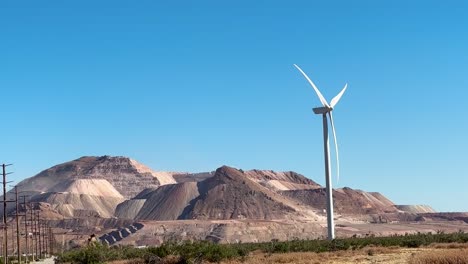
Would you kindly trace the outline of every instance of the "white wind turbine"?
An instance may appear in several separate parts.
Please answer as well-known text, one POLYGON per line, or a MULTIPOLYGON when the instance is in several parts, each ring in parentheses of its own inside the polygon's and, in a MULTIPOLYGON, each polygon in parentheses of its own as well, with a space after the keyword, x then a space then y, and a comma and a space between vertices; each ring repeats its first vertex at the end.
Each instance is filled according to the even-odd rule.
POLYGON ((347 88, 347 84, 345 84, 344 88, 333 98, 329 104, 315 85, 309 77, 304 73, 300 67, 295 64, 293 65, 298 69, 311 85, 315 91, 321 102, 323 106, 322 107, 314 108, 313 110, 315 114, 322 114, 323 118, 324 151, 325 157, 325 168, 326 182, 327 204, 327 215, 328 235, 328 239, 331 240, 335 238, 333 212, 333 201, 332 186, 331 173, 329 144, 328 129, 328 124, 327 113, 329 115, 334 140, 335 146, 337 166, 337 178, 339 181, 339 160, 338 147, 334 125, 332 112, 334 108, 340 99, 347 88))

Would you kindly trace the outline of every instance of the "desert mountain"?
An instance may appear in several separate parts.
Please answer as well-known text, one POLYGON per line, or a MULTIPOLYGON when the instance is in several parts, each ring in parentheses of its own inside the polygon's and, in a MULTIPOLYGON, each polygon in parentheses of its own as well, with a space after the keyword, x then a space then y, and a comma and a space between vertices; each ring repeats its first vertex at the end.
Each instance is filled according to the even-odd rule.
MULTIPOLYGON (((307 177, 291 171, 279 172, 268 170, 244 170, 223 166, 212 172, 191 173, 187 172, 157 172, 129 158, 105 156, 101 157, 84 157, 52 167, 18 184, 20 192, 27 193, 34 209, 53 226, 70 233, 70 238, 76 239, 84 233, 99 233, 114 243, 126 242, 137 245, 147 245, 161 241, 179 239, 205 239, 228 242, 247 241, 269 241, 275 239, 315 238, 324 234, 326 222, 326 193, 323 187, 307 177), (137 231, 133 226, 142 226, 137 231)), ((382 224, 417 221, 429 224, 433 221, 452 221, 458 223, 468 221, 466 215, 432 213, 433 209, 427 206, 396 205, 380 193, 357 190, 346 187, 334 190, 334 209, 337 222, 337 233, 346 234, 360 230, 367 233, 371 227, 362 225, 376 223, 382 224)), ((7 213, 11 216, 14 211, 14 203, 8 203, 7 213)), ((8 199, 13 198, 10 191, 8 199)), ((390 225, 388 230, 395 230, 390 225)))
POLYGON ((65 182, 72 180, 85 179, 102 179, 106 180, 116 189, 119 194, 128 199, 133 197, 145 188, 156 188, 161 185, 177 183, 172 176, 175 173, 165 172, 156 172, 144 165, 126 157, 122 157, 102 156, 103 157, 82 157, 76 160, 60 164, 43 171, 38 174, 19 183, 22 191, 49 192, 65 191, 61 187, 55 185, 61 185, 65 182))
MULTIPOLYGON (((292 172, 280 172, 256 170, 244 171, 224 166, 215 171, 214 176, 203 179, 195 178, 191 183, 188 176, 184 178, 184 182, 172 185, 162 186, 154 190, 146 189, 133 199, 124 202, 117 207, 116 216, 126 218, 142 220, 214 219, 226 220, 231 219, 303 219, 304 215, 307 220, 316 219, 315 214, 323 214, 326 207, 326 190, 313 181, 299 174, 292 172)), ((383 214, 396 214, 403 211, 414 212, 396 205, 380 193, 345 188, 334 190, 334 209, 336 213, 346 216, 355 216, 383 214)))
MULTIPOLYGON (((189 219, 208 220, 255 219, 268 220, 277 219, 316 220, 324 215, 326 193, 320 185, 308 178, 295 172, 277 172, 269 170, 252 170, 244 171, 224 166, 213 172, 191 173, 169 172, 156 172, 144 165, 126 157, 101 156, 103 157, 84 157, 52 167, 20 183, 20 190, 32 194, 31 201, 49 204, 51 209, 65 217, 76 218, 92 216, 106 218, 115 217, 125 219, 150 220, 174 220, 189 219)), ((402 206, 398 207, 381 194, 344 188, 334 190, 335 211, 342 215, 358 215, 396 213, 406 211, 411 213, 428 212, 432 210, 426 207, 402 206)))
MULTIPOLYGON (((156 188, 163 185, 176 183, 171 172, 156 172, 144 165, 126 157, 119 157, 104 156, 100 157, 82 157, 78 159, 51 167, 30 178, 24 180, 18 184, 19 190, 28 194, 32 202, 41 202, 50 204, 50 208, 67 217, 83 217, 94 216, 107 218, 113 217, 116 206, 125 200, 134 196, 146 188, 156 188)), ((13 209, 13 205, 9 204, 7 211, 9 214, 13 209)))

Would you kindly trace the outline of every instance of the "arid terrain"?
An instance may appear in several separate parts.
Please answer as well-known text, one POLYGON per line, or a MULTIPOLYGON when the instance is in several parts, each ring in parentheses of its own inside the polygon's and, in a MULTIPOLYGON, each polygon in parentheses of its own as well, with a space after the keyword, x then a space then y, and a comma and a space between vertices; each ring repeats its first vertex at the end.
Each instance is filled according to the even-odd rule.
MULTIPOLYGON (((455 263, 468 263, 468 245, 465 243, 439 243, 423 247, 413 248, 369 246, 360 249, 331 251, 318 253, 310 252, 276 253, 269 253, 258 250, 250 253, 245 256, 218 261, 216 263, 227 264, 239 264, 243 263, 248 264, 279 263, 290 264, 319 264, 324 263, 328 264, 355 263, 378 263, 401 264, 432 264, 455 263)), ((135 259, 117 260, 111 261, 108 263, 117 264, 131 264, 147 263, 144 259, 134 258, 135 259)), ((170 255, 159 259, 159 263, 170 264, 179 263, 180 257, 174 255, 170 255)), ((207 260, 195 260, 196 263, 214 263, 207 260)))
MULTIPOLYGON (((266 170, 244 170, 223 166, 211 172, 199 172, 195 173, 155 171, 136 161, 126 157, 103 156, 99 157, 84 157, 49 168, 19 183, 19 191, 29 193, 32 204, 20 207, 21 211, 34 209, 39 211, 41 218, 54 228, 55 238, 65 248, 73 247, 86 241, 92 233, 104 242, 111 244, 125 244, 138 246, 157 245, 166 241, 195 240, 208 240, 221 243, 260 242, 275 240, 285 240, 323 238, 326 232, 325 197, 324 188, 309 178, 295 172, 278 172, 266 170)), ((396 205, 382 194, 344 187, 334 190, 334 201, 337 235, 342 237, 357 236, 379 236, 423 232, 445 232, 468 231, 468 213, 437 213, 428 205, 396 205)), ((13 204, 9 204, 7 210, 10 222, 15 210, 13 204)))

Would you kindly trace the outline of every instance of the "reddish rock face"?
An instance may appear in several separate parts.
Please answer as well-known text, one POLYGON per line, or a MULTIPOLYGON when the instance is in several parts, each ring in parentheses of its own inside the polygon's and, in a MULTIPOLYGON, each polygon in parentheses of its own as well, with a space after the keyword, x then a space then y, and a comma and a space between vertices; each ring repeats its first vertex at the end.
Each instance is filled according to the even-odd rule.
MULTIPOLYGON (((336 213, 348 215, 363 215, 376 214, 395 213, 398 211, 394 204, 383 196, 382 194, 370 193, 345 187, 342 189, 337 189, 333 191, 334 209, 336 213)), ((321 208, 326 208, 326 193, 325 189, 321 188, 320 189, 306 190, 297 190, 283 191, 282 193, 286 196, 318 209, 321 208)))

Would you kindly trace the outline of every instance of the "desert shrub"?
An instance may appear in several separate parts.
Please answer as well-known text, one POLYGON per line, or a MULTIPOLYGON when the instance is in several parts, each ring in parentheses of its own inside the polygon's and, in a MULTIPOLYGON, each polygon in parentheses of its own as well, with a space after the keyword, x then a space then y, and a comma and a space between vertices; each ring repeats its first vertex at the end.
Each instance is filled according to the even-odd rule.
POLYGON ((220 262, 221 260, 234 258, 239 256, 238 252, 235 248, 228 245, 223 245, 213 244, 204 248, 204 251, 202 251, 201 257, 206 260, 212 262, 220 262))
POLYGON ((218 262, 225 259, 229 259, 240 256, 238 251, 235 245, 217 244, 210 242, 203 241, 199 242, 187 242, 176 247, 174 251, 184 259, 191 261, 194 260, 199 260, 203 259, 212 262, 218 262))
POLYGON ((122 256, 125 259, 131 259, 144 258, 146 254, 146 252, 145 251, 134 247, 128 246, 123 246, 115 248, 115 250, 110 250, 109 254, 107 257, 108 260, 121 259, 122 256))
POLYGON ((332 241, 331 240, 330 247, 331 251, 346 250, 350 248, 350 244, 348 240, 344 239, 336 239, 332 241))
POLYGON ((461 232, 450 234, 446 234, 441 231, 436 234, 427 233, 409 234, 402 236, 379 237, 369 236, 362 238, 353 237, 336 239, 331 241, 327 240, 304 240, 280 241, 274 240, 270 242, 258 243, 220 244, 204 241, 175 243, 175 242, 166 243, 158 247, 152 247, 140 249, 128 246, 120 246, 110 247, 97 243, 78 249, 66 252, 58 256, 58 263, 104 263, 108 261, 128 259, 137 259, 144 260, 147 264, 155 256, 162 258, 173 256, 177 257, 179 263, 194 263, 203 261, 214 262, 219 262, 223 260, 235 258, 242 258, 248 255, 250 252, 258 250, 269 254, 276 253, 299 252, 313 252, 317 253, 335 251, 343 251, 351 249, 355 250, 370 247, 370 253, 374 255, 376 247, 406 247, 413 248, 438 243, 457 243, 461 245, 468 243, 468 234, 461 232))
POLYGON ((84 263, 93 264, 104 263, 106 259, 105 255, 109 254, 109 253, 106 247, 101 244, 97 243, 94 243, 88 246, 83 250, 78 251, 76 255, 77 259, 76 260, 77 263, 84 263))
POLYGON ((155 255, 159 257, 163 258, 171 254, 172 245, 168 244, 164 244, 158 247, 150 247, 146 249, 147 253, 149 253, 149 255, 155 255))
POLYGON ((145 253, 136 248, 128 246, 124 246, 110 247, 106 245, 99 243, 93 243, 82 248, 71 250, 59 255, 57 259, 57 263, 87 263, 91 264, 104 263, 108 261, 123 259, 131 259, 142 258, 145 253))

